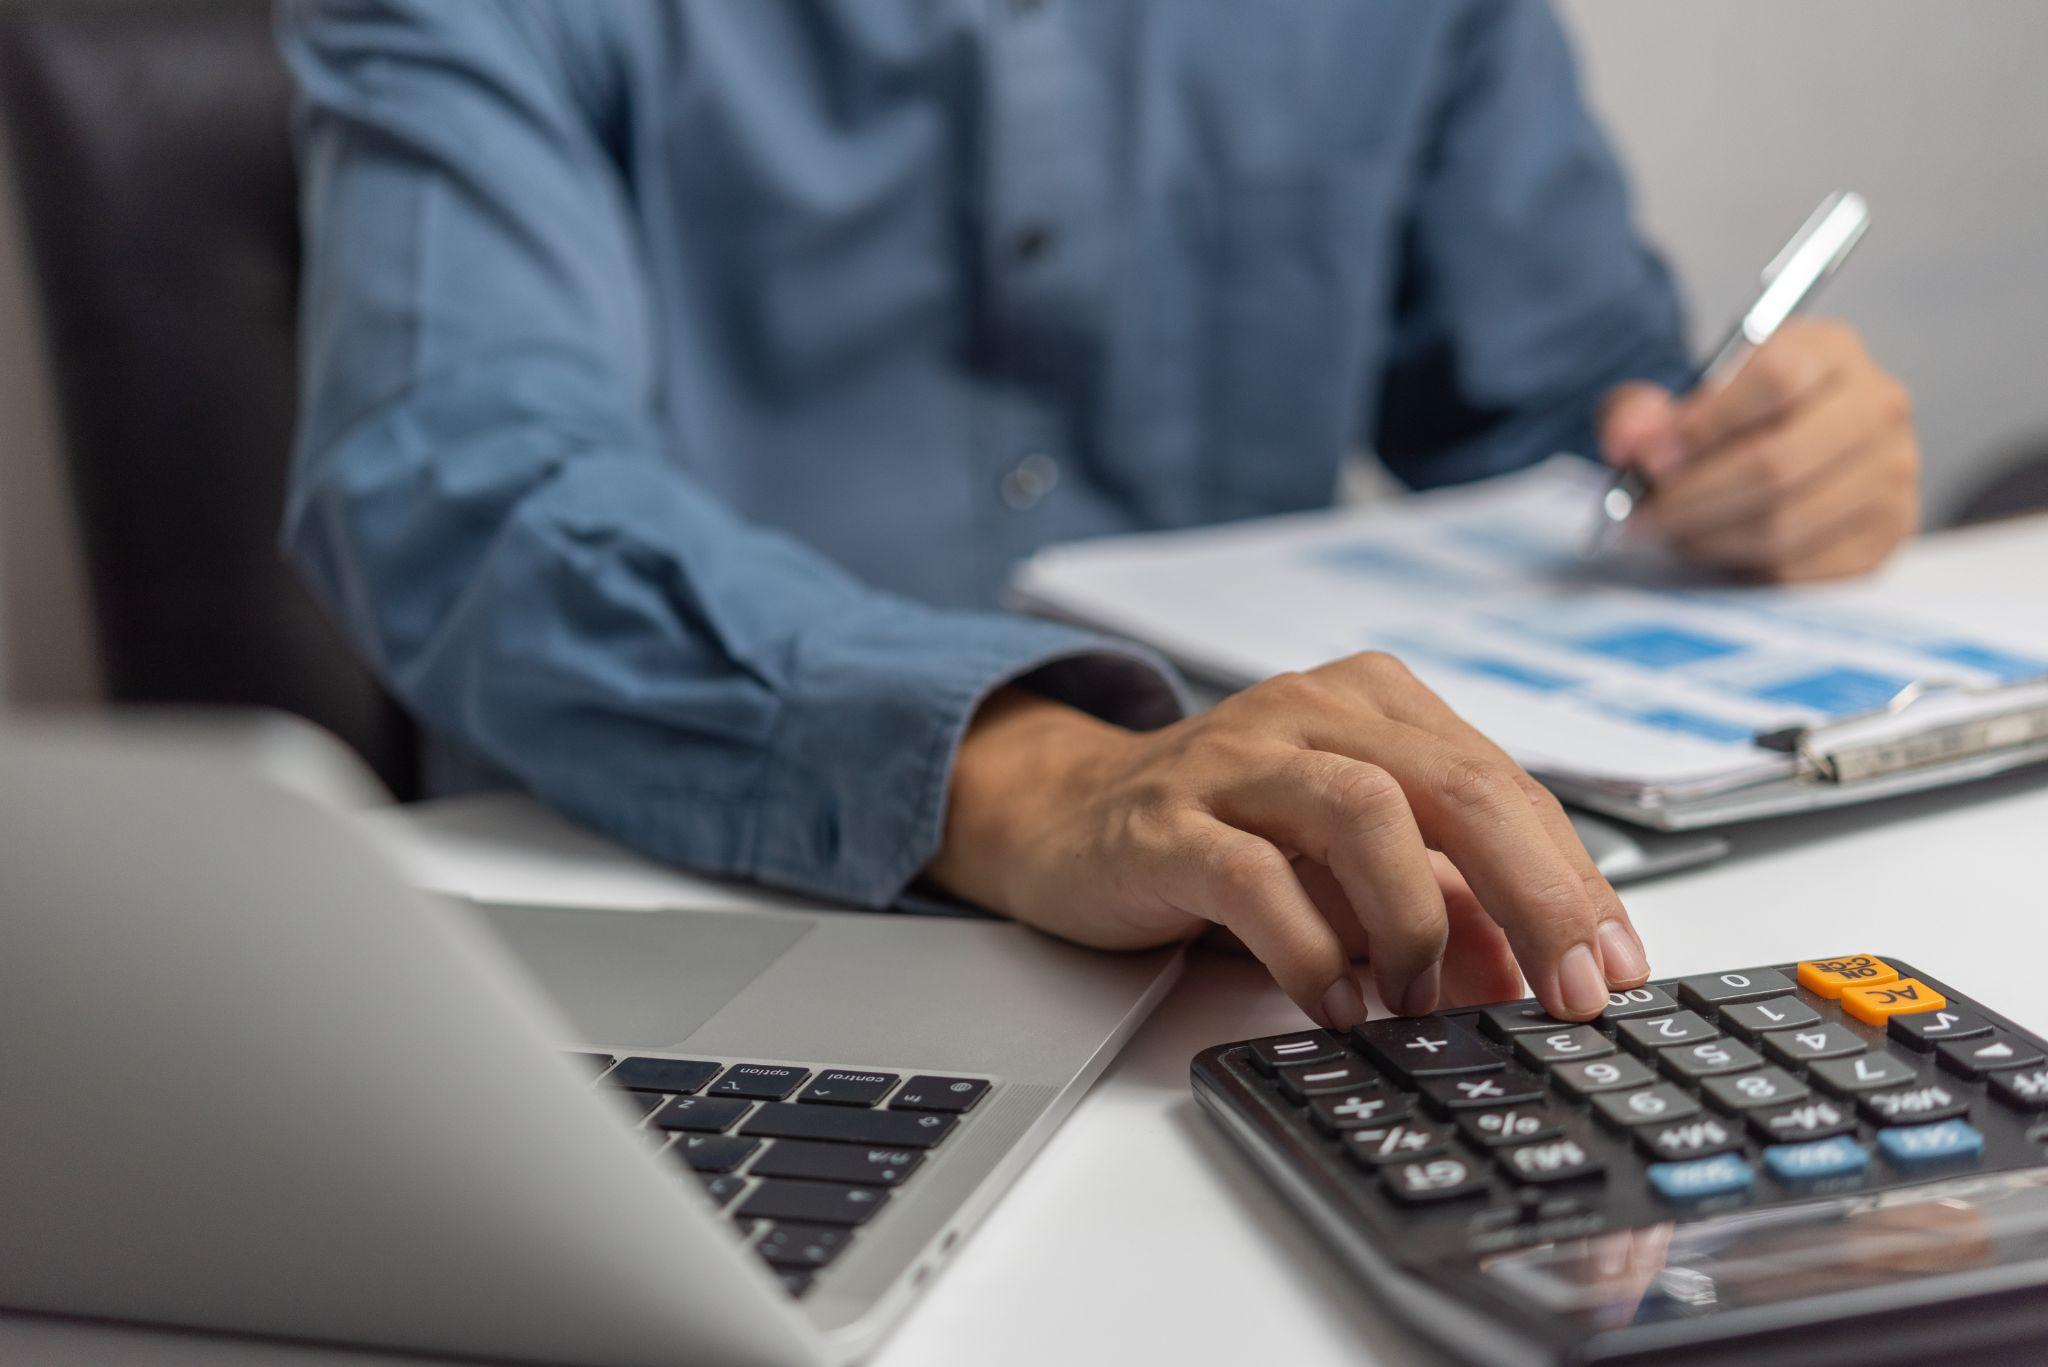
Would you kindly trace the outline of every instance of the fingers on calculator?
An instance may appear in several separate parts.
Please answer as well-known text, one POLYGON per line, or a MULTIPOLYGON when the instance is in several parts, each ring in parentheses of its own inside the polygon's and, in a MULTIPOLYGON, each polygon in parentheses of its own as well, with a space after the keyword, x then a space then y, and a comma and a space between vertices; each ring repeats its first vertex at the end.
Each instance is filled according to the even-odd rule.
POLYGON ((2048 1099, 2048 1058, 2039 1042, 1906 969, 1865 953, 1786 965, 1699 975, 1613 992, 1607 1009, 1589 1024, 1557 1019, 1532 1000, 1431 1016, 1369 1021, 1347 1032, 1309 1031, 1215 1049, 1196 1061, 1238 1058, 1245 1082, 1269 1095, 1280 1117, 1343 1157, 1396 1208, 1417 1211, 1498 1201, 1517 1209, 1606 1202, 1617 1226, 1648 1222, 1672 1207, 1793 1201, 1812 1194, 1899 1184, 1951 1169, 2039 1165, 2048 1099))

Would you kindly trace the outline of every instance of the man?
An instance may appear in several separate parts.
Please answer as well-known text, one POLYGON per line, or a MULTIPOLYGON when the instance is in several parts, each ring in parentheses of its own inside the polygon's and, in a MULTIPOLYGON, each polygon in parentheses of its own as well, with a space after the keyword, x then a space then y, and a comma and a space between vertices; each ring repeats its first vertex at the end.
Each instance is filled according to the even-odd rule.
POLYGON ((1161 665, 1124 644, 994 611, 1007 566, 1046 541, 1306 508, 1328 501, 1340 459, 1362 444, 1416 486, 1490 475, 1567 446, 1656 472, 1655 528, 1706 562, 1784 578, 1856 572, 1880 560, 1913 526, 1916 450, 1902 391, 1839 325, 1791 326, 1721 393, 1674 399, 1686 360, 1667 274, 1631 232, 1618 171, 1579 102, 1563 37, 1539 0, 700 0, 292 0, 282 30, 305 99, 305 403, 285 540, 301 566, 437 742, 442 770, 508 774, 562 810, 672 862, 880 907, 919 881, 1096 946, 1153 945, 1215 922, 1234 932, 1312 1018, 1339 1027, 1363 1017, 1361 960, 1394 1011, 1533 990, 1557 1015, 1584 1019, 1649 972, 1642 944, 1550 797, 1393 661, 1367 656, 1268 683, 1188 720, 1161 665))

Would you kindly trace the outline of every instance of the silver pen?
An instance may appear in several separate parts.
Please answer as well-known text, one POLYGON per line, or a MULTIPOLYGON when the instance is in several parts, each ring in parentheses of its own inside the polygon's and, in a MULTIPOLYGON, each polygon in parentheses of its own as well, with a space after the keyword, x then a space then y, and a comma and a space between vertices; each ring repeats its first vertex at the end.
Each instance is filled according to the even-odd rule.
MULTIPOLYGON (((1843 190, 1829 196, 1762 272, 1760 292, 1709 358, 1694 373, 1687 387, 1689 392, 1706 385, 1724 384, 1740 370, 1754 351, 1768 341, 1786 319, 1806 304, 1817 289, 1844 261, 1862 237, 1869 223, 1868 205, 1861 195, 1843 190)), ((1650 485, 1640 471, 1631 467, 1617 471, 1603 492, 1585 549, 1589 555, 1605 547, 1650 492, 1650 485)))

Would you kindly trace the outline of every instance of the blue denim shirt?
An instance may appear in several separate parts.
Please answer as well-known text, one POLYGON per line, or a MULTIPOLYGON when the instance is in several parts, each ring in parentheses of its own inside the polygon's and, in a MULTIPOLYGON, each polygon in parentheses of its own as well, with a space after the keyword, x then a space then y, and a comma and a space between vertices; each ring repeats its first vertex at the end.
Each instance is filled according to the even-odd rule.
POLYGON ((1678 310, 1664 269, 1632 232, 1616 164, 1582 107, 1559 27, 1535 0, 286 0, 281 38, 300 87, 304 186, 303 409, 283 538, 290 553, 397 694, 440 742, 528 785, 547 802, 665 860, 872 905, 894 899, 938 847, 951 753, 978 699, 1013 678, 1132 726, 1161 723, 1178 707, 1166 674, 1130 647, 996 610, 1007 568, 1048 541, 1304 509, 1329 502, 1340 460, 1365 446, 1414 485, 1470 479, 1585 442, 1593 399, 1621 377, 1681 375, 1678 310))

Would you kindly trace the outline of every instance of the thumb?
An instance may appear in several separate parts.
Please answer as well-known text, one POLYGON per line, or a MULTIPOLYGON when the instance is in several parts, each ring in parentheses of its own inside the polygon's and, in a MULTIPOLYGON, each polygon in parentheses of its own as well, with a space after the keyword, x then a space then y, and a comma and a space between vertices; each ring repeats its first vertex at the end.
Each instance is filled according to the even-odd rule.
POLYGON ((1678 404, 1672 393, 1659 385, 1641 381, 1624 383, 1611 390, 1603 400, 1597 422, 1602 458, 1612 466, 1638 468, 1654 480, 1672 473, 1685 459, 1677 422, 1678 404))

